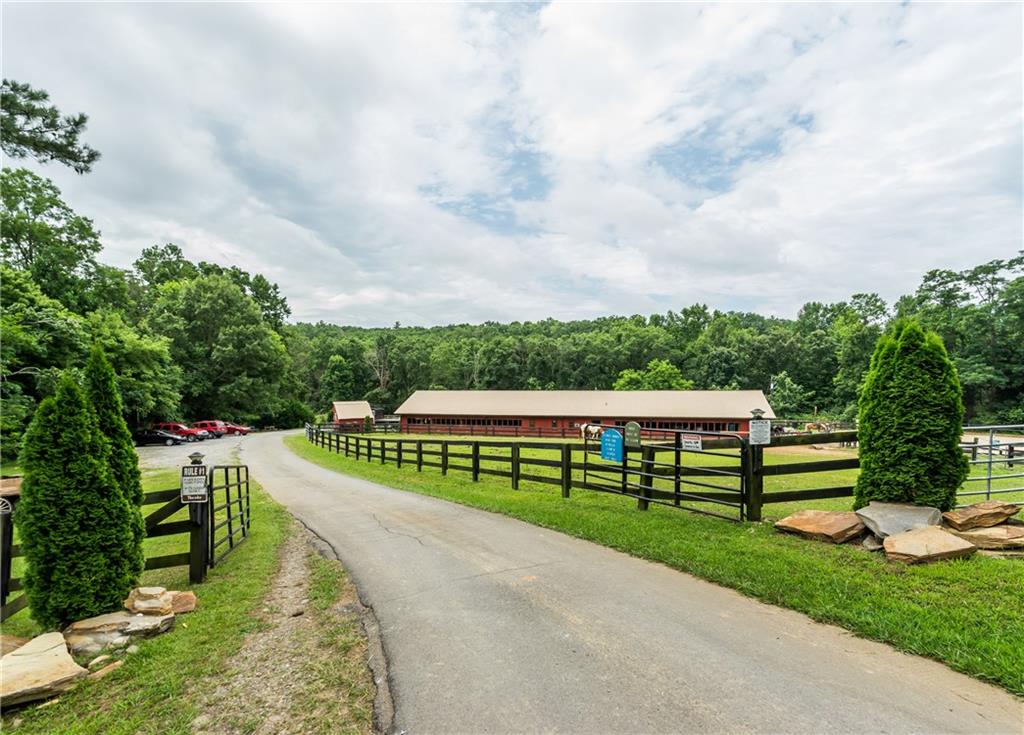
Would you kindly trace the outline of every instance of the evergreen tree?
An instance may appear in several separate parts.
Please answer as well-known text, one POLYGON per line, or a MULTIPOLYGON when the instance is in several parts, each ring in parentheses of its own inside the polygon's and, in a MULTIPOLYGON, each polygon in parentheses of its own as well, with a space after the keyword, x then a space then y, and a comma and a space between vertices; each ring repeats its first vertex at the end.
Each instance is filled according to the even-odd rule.
POLYGON ((140 508, 143 496, 140 471, 132 437, 123 416, 123 407, 114 371, 101 346, 96 344, 93 348, 85 370, 86 391, 97 417, 97 427, 110 443, 109 465, 113 478, 129 507, 127 522, 131 528, 133 543, 119 563, 123 564, 125 573, 135 584, 144 569, 144 555, 142 545, 145 534, 145 528, 140 508))
POLYGON ((98 429, 96 415, 83 391, 68 373, 62 376, 54 396, 41 401, 26 435, 22 460, 25 473, 17 515, 23 553, 26 559, 25 588, 34 620, 50 629, 80 619, 118 609, 135 581, 122 562, 135 544, 128 502, 121 493, 109 467, 110 446, 98 429))
POLYGON ((958 489, 968 474, 969 464, 959 445, 964 411, 961 387, 954 367, 939 336, 923 330, 916 321, 899 322, 878 342, 860 400, 859 430, 861 469, 856 486, 855 507, 859 508, 873 500, 912 503, 948 510, 954 506, 958 489))

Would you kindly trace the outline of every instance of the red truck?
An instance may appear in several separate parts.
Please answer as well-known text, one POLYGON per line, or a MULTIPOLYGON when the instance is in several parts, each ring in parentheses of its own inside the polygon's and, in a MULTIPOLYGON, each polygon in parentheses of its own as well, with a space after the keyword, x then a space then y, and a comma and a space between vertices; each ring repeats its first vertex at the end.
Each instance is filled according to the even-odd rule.
POLYGON ((212 435, 201 429, 191 428, 181 423, 171 422, 159 422, 153 424, 151 428, 155 430, 161 430, 181 437, 190 442, 204 439, 212 435))

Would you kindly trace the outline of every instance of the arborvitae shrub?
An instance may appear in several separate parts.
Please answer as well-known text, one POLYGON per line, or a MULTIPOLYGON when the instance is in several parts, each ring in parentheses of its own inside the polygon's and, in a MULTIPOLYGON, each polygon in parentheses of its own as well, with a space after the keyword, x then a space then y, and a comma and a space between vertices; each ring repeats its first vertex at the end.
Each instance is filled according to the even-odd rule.
POLYGON ((69 374, 61 378, 55 395, 41 402, 27 431, 22 458, 25 475, 15 517, 26 561, 25 586, 32 617, 48 628, 62 626, 79 619, 118 609, 135 581, 121 562, 134 544, 129 505, 115 482, 109 467, 110 444, 99 431, 95 413, 82 390, 69 374))
POLYGON ((131 528, 133 541, 122 560, 111 560, 112 563, 122 563, 126 573, 135 583, 143 571, 145 562, 142 544, 145 536, 145 527, 140 508, 143 494, 138 459, 130 431, 123 417, 123 407, 114 371, 100 346, 95 344, 85 370, 85 383, 86 391, 97 417, 97 427, 110 443, 109 464, 113 478, 129 505, 129 516, 127 520, 131 528))
POLYGON ((860 508, 873 500, 910 503, 948 510, 955 505, 957 491, 968 474, 969 466, 965 455, 959 446, 964 412, 961 387, 954 367, 939 336, 933 332, 925 333, 915 321, 906 321, 898 324, 878 341, 861 395, 858 427, 861 467, 856 487, 855 508, 860 508))

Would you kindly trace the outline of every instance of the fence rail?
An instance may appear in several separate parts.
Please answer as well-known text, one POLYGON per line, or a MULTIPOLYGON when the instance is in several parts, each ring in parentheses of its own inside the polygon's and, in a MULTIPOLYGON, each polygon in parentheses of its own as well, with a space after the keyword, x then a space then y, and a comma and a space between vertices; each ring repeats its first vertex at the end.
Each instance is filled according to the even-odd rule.
MULTIPOLYGON (((309 425, 306 434, 309 441, 328 450, 368 462, 393 463, 400 467, 414 463, 418 472, 427 468, 469 473, 475 482, 482 476, 505 477, 516 490, 523 481, 558 486, 565 498, 575 489, 613 493, 635 499, 641 510, 653 503, 736 520, 761 521, 765 505, 853 497, 855 489, 854 474, 813 478, 814 473, 831 473, 858 470, 861 462, 857 456, 812 460, 765 463, 764 446, 751 445, 744 434, 664 430, 662 438, 645 437, 643 448, 625 448, 621 464, 602 461, 598 445, 592 440, 570 442, 461 438, 389 438, 335 433, 309 425), (786 477, 813 477, 796 483, 799 487, 777 487, 786 477), (685 446, 683 438, 700 435, 700 449, 685 446)), ((1024 472, 998 474, 993 468, 1002 463, 1010 468, 1023 463, 1024 426, 997 428, 1020 430, 1021 441, 965 444, 965 451, 973 451, 976 464, 987 464, 985 473, 968 478, 968 483, 986 482, 986 490, 973 491, 970 484, 957 496, 963 499, 1024 491, 1024 487, 995 488, 993 482, 1024 476, 1024 472)), ((846 448, 857 446, 856 430, 836 430, 828 432, 772 435, 770 448, 837 445, 846 448)))
MULTIPOLYGON (((206 503, 181 503, 181 489, 174 488, 144 493, 142 504, 144 511, 154 506, 160 506, 144 515, 145 536, 149 538, 188 534, 188 551, 145 557, 145 570, 189 566, 189 581, 195 584, 204 580, 208 569, 213 567, 250 535, 251 519, 248 467, 243 465, 213 466, 208 473, 208 499, 206 503), (177 518, 186 507, 189 512, 189 518, 177 518)), ((24 556, 19 545, 14 543, 17 499, 4 498, 5 506, 0 514, 0 622, 4 621, 27 606, 27 598, 23 591, 23 578, 12 576, 12 559, 24 556), (23 593, 12 598, 17 591, 23 593)))

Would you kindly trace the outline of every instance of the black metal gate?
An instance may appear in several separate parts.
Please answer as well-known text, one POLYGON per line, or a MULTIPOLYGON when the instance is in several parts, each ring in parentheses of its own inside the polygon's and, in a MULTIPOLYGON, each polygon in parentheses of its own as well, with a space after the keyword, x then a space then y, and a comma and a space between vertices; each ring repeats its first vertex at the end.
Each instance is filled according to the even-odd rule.
MULTIPOLYGON (((668 430, 648 431, 640 447, 625 446, 621 463, 601 459, 600 440, 584 437, 583 488, 636 498, 640 509, 646 509, 650 502, 731 520, 745 520, 747 516, 748 458, 746 437, 738 433, 668 430)), ((623 431, 617 427, 607 427, 604 431, 623 431)))

